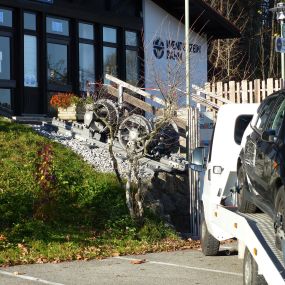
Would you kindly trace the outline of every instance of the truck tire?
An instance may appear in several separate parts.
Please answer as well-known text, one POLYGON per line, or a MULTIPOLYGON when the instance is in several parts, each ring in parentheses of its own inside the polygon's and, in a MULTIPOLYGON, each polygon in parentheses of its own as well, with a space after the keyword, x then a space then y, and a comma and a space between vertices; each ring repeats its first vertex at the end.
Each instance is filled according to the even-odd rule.
POLYGON ((202 217, 200 227, 200 231, 201 237, 200 239, 201 243, 201 247, 202 251, 205 256, 214 256, 218 254, 219 250, 220 242, 214 237, 209 233, 205 220, 202 214, 202 217))
MULTIPOLYGON (((276 218, 278 213, 280 215, 283 222, 282 229, 285 230, 285 193, 284 186, 281 186, 278 191, 275 200, 275 208, 276 218)), ((282 250, 281 242, 280 238, 276 235, 275 240, 276 247, 277 249, 282 250)), ((277 218, 275 221, 276 222, 277 218)))
POLYGON ((246 197, 245 192, 248 191, 248 185, 245 176, 244 171, 242 166, 240 167, 239 167, 237 175, 238 181, 238 186, 239 190, 237 196, 237 203, 238 211, 240 211, 242 213, 255 213, 257 208, 254 204, 246 200, 246 197))
POLYGON ((252 256, 248 248, 246 248, 244 256, 243 267, 243 284, 246 285, 267 285, 267 283, 263 275, 258 274, 258 266, 256 262, 252 256))

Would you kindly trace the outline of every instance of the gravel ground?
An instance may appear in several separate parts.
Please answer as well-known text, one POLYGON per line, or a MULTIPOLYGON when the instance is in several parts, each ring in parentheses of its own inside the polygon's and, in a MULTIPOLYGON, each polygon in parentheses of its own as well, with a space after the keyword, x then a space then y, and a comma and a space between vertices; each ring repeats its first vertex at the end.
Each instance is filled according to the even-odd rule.
MULTIPOLYGON (((84 142, 74 138, 70 136, 59 134, 57 132, 48 130, 42 126, 36 125, 32 125, 31 127, 40 134, 52 140, 62 144, 68 147, 81 156, 84 160, 90 164, 98 171, 106 173, 113 173, 114 171, 113 166, 108 150, 103 148, 91 148, 84 142)), ((128 163, 126 161, 118 160, 119 171, 123 177, 126 177, 128 167, 128 163)), ((151 178, 153 174, 149 171, 146 170, 144 166, 141 166, 140 173, 141 177, 146 178, 151 178)))

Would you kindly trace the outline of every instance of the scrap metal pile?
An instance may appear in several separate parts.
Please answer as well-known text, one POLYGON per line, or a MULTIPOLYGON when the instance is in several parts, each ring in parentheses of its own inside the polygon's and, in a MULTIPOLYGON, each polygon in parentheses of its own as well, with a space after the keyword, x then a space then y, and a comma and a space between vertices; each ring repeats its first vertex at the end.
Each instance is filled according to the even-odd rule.
POLYGON ((110 137, 111 130, 115 130, 116 135, 113 149, 117 157, 123 160, 127 158, 127 149, 131 150, 138 154, 146 150, 146 154, 140 160, 145 166, 155 171, 164 171, 168 172, 179 171, 185 171, 187 168, 187 163, 185 159, 179 155, 179 132, 177 124, 173 121, 164 124, 151 138, 150 142, 146 145, 146 140, 149 139, 149 135, 153 130, 159 117, 155 117, 148 119, 140 114, 142 110, 138 107, 139 112, 135 111, 130 111, 127 104, 121 100, 114 100, 107 98, 100 98, 92 104, 88 106, 85 113, 83 122, 70 122, 54 118, 51 125, 54 128, 60 133, 72 135, 74 138, 85 141, 88 145, 107 148, 110 137))

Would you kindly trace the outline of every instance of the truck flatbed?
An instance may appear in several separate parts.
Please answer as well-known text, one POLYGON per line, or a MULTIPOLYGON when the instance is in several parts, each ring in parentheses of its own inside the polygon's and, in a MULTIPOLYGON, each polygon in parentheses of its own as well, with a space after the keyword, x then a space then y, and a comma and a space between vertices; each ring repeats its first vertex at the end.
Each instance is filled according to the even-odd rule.
MULTIPOLYGON (((275 245, 275 237, 272 219, 267 215, 263 213, 249 214, 239 213, 232 208, 228 209, 225 207, 218 205, 213 214, 211 221, 217 226, 238 239, 240 243, 244 244, 249 250, 259 266, 259 270, 266 280, 268 284, 277 285, 285 284, 285 270, 282 252, 277 249, 275 245)), ((243 247, 239 247, 240 250, 243 247)))

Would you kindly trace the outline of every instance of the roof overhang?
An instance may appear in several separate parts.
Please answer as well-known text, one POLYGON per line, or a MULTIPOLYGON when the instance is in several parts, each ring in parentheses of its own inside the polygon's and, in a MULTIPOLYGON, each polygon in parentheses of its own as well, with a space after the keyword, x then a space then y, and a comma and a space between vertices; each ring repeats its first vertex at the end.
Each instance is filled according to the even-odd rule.
MULTIPOLYGON (((189 0, 190 25, 191 29, 198 33, 203 33, 207 34, 208 39, 215 39, 236 38, 241 36, 240 31, 236 26, 224 17, 217 11, 210 6, 202 0, 189 0)), ((185 0, 151 0, 180 21, 184 22, 185 8, 185 0)))

